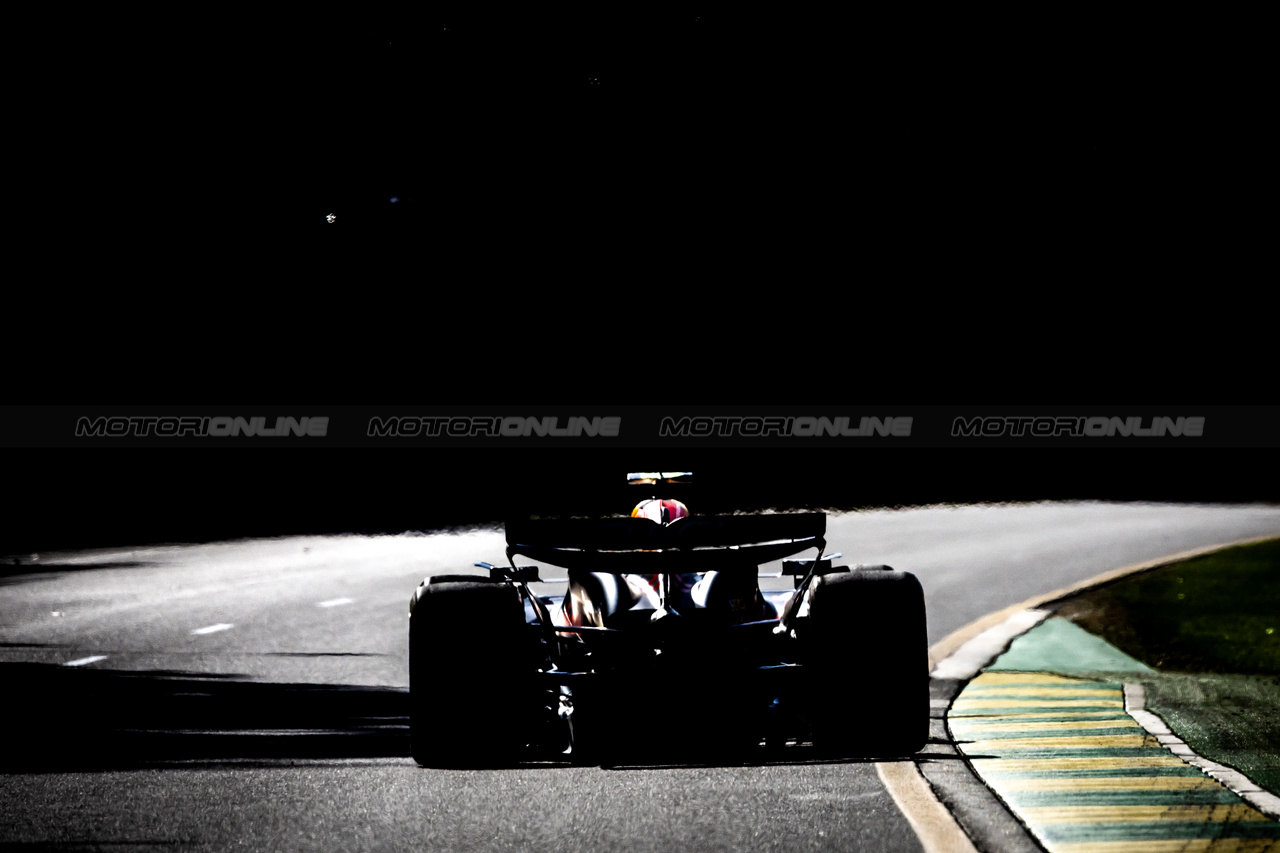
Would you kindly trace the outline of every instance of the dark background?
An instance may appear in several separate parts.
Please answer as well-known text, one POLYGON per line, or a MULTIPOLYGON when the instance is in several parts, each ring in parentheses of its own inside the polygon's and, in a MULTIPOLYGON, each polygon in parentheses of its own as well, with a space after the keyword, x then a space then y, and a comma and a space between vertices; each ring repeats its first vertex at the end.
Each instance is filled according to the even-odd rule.
POLYGON ((429 10, 255 14, 96 11, 21 33, 30 56, 17 83, 21 134, 35 163, 37 226, 68 250, 46 261, 93 260, 101 272, 117 264, 139 284, 218 285, 243 298, 269 286, 298 309, 314 307, 298 294, 300 282, 346 284, 320 302, 400 285, 438 287, 478 273, 522 285, 602 282, 629 293, 655 278, 682 291, 755 279, 820 281, 834 269, 842 285, 940 286, 972 295, 995 285, 1069 289, 1078 297, 1114 299, 1113 281, 1144 294, 1171 287, 1170 274, 1233 284, 1258 236, 1264 117, 1259 22, 1239 14, 1074 9, 797 13, 510 11, 483 13, 433 3, 429 10))
MULTIPOLYGON (((434 4, 428 12, 98 12, 19 32, 28 58, 15 85, 24 166, 34 178, 28 245, 38 270, 6 325, 8 403, 386 404, 677 403, 1271 404, 1270 325, 1255 301, 1264 193, 1260 22, 1225 13, 1093 10, 788 13, 478 13, 434 4)), ((1273 450, 978 451, 701 453, 670 462, 606 453, 253 452, 5 451, 7 516, 0 551, 305 532, 392 531, 488 520, 536 506, 623 505, 611 478, 651 462, 704 473, 704 508, 820 504, 847 506, 1014 499, 1276 500, 1273 450)))

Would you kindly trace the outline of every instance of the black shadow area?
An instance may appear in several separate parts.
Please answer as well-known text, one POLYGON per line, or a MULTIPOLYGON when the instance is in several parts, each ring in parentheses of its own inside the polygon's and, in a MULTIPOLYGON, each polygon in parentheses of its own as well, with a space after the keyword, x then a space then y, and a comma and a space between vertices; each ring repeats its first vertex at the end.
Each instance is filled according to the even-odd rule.
POLYGON ((0 773, 18 773, 121 769, 178 761, 200 761, 408 757, 408 694, 392 688, 333 685, 264 683, 239 680, 237 676, 210 676, 184 672, 69 669, 61 666, 22 663, 0 665, 0 682, 6 686, 0 713, 11 748, 0 751, 0 773))
MULTIPOLYGON (((187 767, 209 764, 243 767, 272 766, 291 761, 319 762, 347 759, 409 759, 409 693, 395 688, 344 685, 264 683, 244 680, 238 675, 208 675, 166 670, 136 671, 79 669, 47 664, 13 663, 0 665, 0 680, 7 688, 0 716, 11 747, 0 751, 0 773, 96 772, 180 764, 187 767)), ((593 764, 614 770, 849 763, 883 760, 893 757, 823 750, 808 742, 779 747, 710 747, 695 740, 624 751, 593 764)), ((570 766, 569 757, 531 747, 487 768, 570 766)), ((911 760, 926 757, 922 754, 898 759, 911 760)))

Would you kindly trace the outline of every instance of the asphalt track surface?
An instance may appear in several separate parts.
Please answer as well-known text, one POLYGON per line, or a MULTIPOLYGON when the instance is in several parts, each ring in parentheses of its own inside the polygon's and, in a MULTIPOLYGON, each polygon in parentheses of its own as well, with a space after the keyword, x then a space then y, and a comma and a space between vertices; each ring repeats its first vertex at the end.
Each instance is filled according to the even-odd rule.
MULTIPOLYGON (((7 745, 0 761, 0 844, 17 848, 333 850, 922 850, 870 762, 821 762, 799 747, 782 761, 579 769, 552 762, 469 771, 422 770, 407 755, 407 600, 423 575, 502 558, 502 533, 494 529, 422 536, 300 538, 43 555, 0 568, 0 671, 7 673, 3 702, 7 745)), ((1193 548, 1267 534, 1280 535, 1280 507, 1070 503, 863 512, 831 517, 827 541, 850 562, 886 563, 918 574, 926 592, 931 644, 982 615, 1105 571, 1193 548)), ((690 737, 701 724, 674 710, 668 718, 628 724, 635 736, 690 737)))

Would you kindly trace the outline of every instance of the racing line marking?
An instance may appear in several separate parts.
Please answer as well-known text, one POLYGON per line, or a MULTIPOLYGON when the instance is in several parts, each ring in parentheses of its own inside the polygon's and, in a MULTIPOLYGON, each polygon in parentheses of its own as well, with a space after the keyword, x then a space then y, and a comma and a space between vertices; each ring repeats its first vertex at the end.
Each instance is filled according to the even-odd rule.
POLYGON ((67 662, 62 665, 66 666, 77 667, 82 666, 106 659, 109 656, 103 655, 96 655, 67 662))
POLYGON ((316 604, 317 607, 328 608, 352 603, 355 601, 350 598, 337 598, 329 600, 323 601, 316 604))
POLYGON ((233 624, 222 623, 192 630, 190 633, 193 635, 200 635, 209 634, 222 631, 227 630, 233 627, 233 624))

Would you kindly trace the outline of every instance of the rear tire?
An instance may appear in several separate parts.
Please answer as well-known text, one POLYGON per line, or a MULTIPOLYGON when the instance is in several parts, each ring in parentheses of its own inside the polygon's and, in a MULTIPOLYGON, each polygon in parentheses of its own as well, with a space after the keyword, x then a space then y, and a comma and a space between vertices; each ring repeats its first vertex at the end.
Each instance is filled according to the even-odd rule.
POLYGON ((922 588, 914 575, 877 565, 815 578, 809 605, 809 615, 804 637, 810 688, 811 719, 816 746, 849 754, 880 756, 909 755, 923 748, 928 739, 930 707, 926 621, 922 588))
POLYGON ((461 580, 451 576, 446 580, 436 579, 417 588, 411 607, 409 641, 410 728, 413 759, 422 766, 482 766, 510 762, 521 745, 525 698, 529 698, 528 672, 524 664, 525 612, 517 587, 480 578, 461 580))

